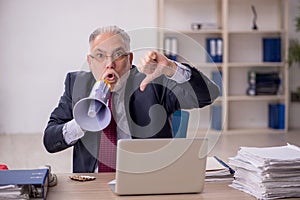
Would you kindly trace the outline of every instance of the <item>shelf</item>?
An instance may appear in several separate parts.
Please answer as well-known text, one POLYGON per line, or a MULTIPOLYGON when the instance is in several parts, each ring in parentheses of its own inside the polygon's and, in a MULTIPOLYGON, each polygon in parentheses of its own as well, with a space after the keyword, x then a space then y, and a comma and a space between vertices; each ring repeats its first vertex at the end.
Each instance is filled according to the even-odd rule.
POLYGON ((192 31, 194 30, 186 31, 180 31, 181 33, 188 34, 222 34, 222 30, 218 29, 214 30, 215 29, 202 29, 204 30, 200 30, 192 31))
POLYGON ((279 35, 284 33, 286 31, 282 30, 229 30, 228 33, 231 34, 260 34, 264 35, 269 34, 279 35))
POLYGON ((228 67, 285 67, 285 63, 283 62, 256 62, 258 63, 254 62, 253 63, 249 62, 230 62, 229 64, 228 62, 228 67))
MULTIPOLYGON (((164 47, 164 37, 177 37, 178 41, 178 53, 182 59, 180 61, 189 63, 214 80, 219 85, 222 90, 222 96, 217 99, 213 105, 201 109, 201 124, 200 129, 192 130, 198 134, 214 133, 218 134, 221 132, 236 134, 253 133, 283 133, 288 130, 289 102, 289 87, 288 61, 288 1, 284 0, 212 0, 194 0, 190 1, 182 0, 159 0, 158 9, 158 26, 166 28, 159 36, 160 47, 164 47), (247 96, 246 92, 249 87, 249 71, 256 71, 260 73, 269 73, 274 72, 279 73, 281 84, 278 93, 281 95, 267 95, 247 96), (276 130, 268 128, 269 117, 268 111, 270 103, 281 103, 285 105, 284 115, 285 125, 285 130, 276 130), (273 52, 274 56, 278 56, 278 52, 281 52, 280 58, 281 62, 263 62, 263 60, 273 60, 265 58, 264 38, 280 38, 280 50, 273 52), (206 29, 192 30, 191 23, 211 23, 219 25, 211 29, 206 29), (250 10, 253 5, 257 11, 257 30, 252 30, 253 24, 253 12, 250 10), (211 128, 213 124, 211 120, 213 116, 217 125, 222 125, 223 131, 209 129, 205 131, 205 127, 211 128), (214 59, 223 61, 221 63, 208 63, 208 54, 214 59), (222 77, 218 79, 213 72, 217 70, 222 73, 222 77), (219 42, 213 38, 221 38, 223 42, 219 42), (222 57, 213 57, 217 55, 222 57)), ((199 122, 194 118, 190 117, 191 123, 196 126, 199 122)), ((269 47, 273 50, 277 50, 273 47, 269 47)))
POLYGON ((241 95, 237 95, 235 96, 228 96, 228 101, 275 101, 284 100, 285 98, 285 96, 283 95, 261 95, 253 96, 241 95))
POLYGON ((262 128, 244 128, 242 129, 231 129, 226 131, 222 130, 216 130, 212 129, 204 130, 206 129, 193 130, 186 136, 189 138, 198 137, 202 137, 210 135, 217 136, 224 134, 240 135, 245 134, 263 134, 267 133, 274 134, 280 134, 285 133, 285 131, 284 129, 280 129, 262 128))
POLYGON ((195 67, 199 69, 202 68, 213 68, 218 67, 216 68, 220 68, 224 65, 221 63, 193 63, 195 67))
MULTIPOLYGON (((227 64, 228 67, 234 67, 238 68, 238 67, 242 68, 249 67, 271 67, 269 68, 276 67, 285 67, 285 63, 283 62, 232 62, 227 64)), ((206 67, 210 68, 215 67, 219 67, 217 68, 223 67, 223 63, 194 63, 193 62, 194 66, 201 68, 202 67, 206 67)))
POLYGON ((164 30, 163 28, 163 32, 166 34, 168 34, 179 33, 188 35, 197 34, 205 34, 203 35, 210 34, 222 34, 222 30, 220 29, 211 29, 189 30, 176 30, 166 29, 164 30))
POLYGON ((226 134, 257 134, 272 133, 276 134, 285 133, 285 130, 283 129, 279 129, 263 128, 244 128, 242 129, 231 129, 228 131, 226 131, 226 134))

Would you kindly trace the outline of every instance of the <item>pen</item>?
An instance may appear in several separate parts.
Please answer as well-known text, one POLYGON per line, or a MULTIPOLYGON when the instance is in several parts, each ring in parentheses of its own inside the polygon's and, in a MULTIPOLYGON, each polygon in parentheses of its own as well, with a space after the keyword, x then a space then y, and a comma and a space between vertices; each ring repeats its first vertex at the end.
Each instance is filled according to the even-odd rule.
POLYGON ((213 157, 225 167, 229 169, 230 173, 230 174, 234 174, 235 172, 235 170, 234 170, 224 162, 216 156, 213 157))

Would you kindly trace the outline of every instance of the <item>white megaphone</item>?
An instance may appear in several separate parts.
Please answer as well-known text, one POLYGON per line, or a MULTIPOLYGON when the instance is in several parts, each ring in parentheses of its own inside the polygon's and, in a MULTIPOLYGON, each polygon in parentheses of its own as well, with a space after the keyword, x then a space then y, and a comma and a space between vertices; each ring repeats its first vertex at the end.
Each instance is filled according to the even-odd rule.
POLYGON ((108 102, 111 91, 111 87, 109 83, 104 80, 100 80, 95 83, 90 93, 89 97, 82 99, 75 104, 73 111, 73 115, 75 120, 80 127, 85 130, 90 131, 98 131, 102 130, 110 124, 111 118, 111 114, 110 110, 108 106, 108 102))

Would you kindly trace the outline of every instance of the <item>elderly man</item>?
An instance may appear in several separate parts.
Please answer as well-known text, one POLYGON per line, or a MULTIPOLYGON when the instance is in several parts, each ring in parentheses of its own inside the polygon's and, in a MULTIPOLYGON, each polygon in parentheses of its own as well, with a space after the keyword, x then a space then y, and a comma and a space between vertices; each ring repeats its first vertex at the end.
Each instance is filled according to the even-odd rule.
POLYGON ((141 138, 172 138, 173 134, 169 118, 176 110, 183 109, 201 108, 212 103, 219 96, 219 88, 203 74, 191 66, 172 61, 158 52, 150 51, 141 59, 141 65, 137 67, 132 65, 133 54, 130 50, 130 39, 127 33, 115 25, 96 29, 89 37, 90 53, 86 58, 91 72, 80 71, 68 73, 65 82, 65 91, 59 102, 58 106, 52 112, 44 134, 44 146, 51 153, 60 151, 73 146, 73 172, 109 172, 115 169, 115 147, 117 139, 128 138, 136 139, 141 138), (73 116, 73 107, 79 100, 88 96, 94 84, 99 80, 105 80, 112 88, 112 97, 109 101, 113 116, 110 125, 102 131, 92 132, 85 130, 78 125, 73 116))

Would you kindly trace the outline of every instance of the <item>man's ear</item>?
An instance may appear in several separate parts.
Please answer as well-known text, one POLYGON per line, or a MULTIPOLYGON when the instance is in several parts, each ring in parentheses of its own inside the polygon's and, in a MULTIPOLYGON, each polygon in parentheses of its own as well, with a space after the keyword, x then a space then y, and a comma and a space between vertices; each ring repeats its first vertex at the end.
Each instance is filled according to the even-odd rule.
POLYGON ((90 71, 91 70, 92 60, 93 60, 88 54, 86 58, 90 71))
POLYGON ((129 67, 132 68, 133 58, 133 54, 132 51, 129 55, 130 63, 131 66, 129 67))

